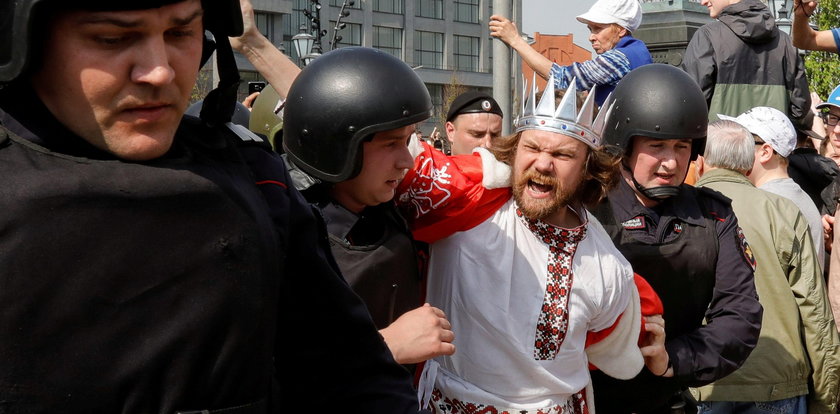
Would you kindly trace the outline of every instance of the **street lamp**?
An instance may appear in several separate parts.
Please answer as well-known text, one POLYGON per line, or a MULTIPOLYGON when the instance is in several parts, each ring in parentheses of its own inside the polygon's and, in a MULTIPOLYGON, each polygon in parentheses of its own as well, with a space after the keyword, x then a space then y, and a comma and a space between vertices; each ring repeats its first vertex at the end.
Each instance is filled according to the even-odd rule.
POLYGON ((298 57, 304 61, 304 65, 306 64, 305 57, 310 54, 313 45, 315 41, 315 37, 306 31, 306 26, 301 24, 301 32, 297 34, 292 37, 292 43, 294 47, 298 57))
POLYGON ((309 53, 302 58, 304 65, 305 66, 312 62, 315 59, 321 56, 321 53, 319 53, 314 51, 310 53, 309 53))

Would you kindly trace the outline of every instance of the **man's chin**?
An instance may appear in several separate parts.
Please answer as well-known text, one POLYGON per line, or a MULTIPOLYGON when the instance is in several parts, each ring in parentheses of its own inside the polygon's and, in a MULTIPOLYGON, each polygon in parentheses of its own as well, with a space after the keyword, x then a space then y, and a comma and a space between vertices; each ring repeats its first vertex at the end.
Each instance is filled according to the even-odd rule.
POLYGON ((112 154, 121 159, 132 161, 147 161, 161 157, 169 151, 173 143, 174 137, 168 137, 136 136, 127 139, 122 142, 106 143, 104 150, 112 154))

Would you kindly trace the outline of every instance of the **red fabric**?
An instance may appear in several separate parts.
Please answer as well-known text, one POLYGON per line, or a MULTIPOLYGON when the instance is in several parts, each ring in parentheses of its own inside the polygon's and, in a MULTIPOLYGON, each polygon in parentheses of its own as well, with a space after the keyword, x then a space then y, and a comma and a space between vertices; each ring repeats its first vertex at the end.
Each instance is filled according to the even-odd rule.
POLYGON ((483 173, 481 157, 477 154, 448 156, 422 141, 424 151, 415 158, 415 167, 409 171, 398 187, 396 200, 410 222, 415 239, 428 243, 432 243, 460 231, 471 229, 487 219, 509 200, 511 193, 509 188, 487 189, 482 186, 483 173))

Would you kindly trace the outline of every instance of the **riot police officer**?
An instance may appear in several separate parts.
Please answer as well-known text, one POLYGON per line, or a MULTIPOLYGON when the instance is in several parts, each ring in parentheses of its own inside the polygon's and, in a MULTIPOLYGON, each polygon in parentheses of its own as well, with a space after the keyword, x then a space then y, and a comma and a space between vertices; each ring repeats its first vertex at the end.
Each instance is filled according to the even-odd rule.
POLYGON ((408 374, 394 362, 362 303, 341 278, 329 253, 322 222, 293 187, 280 157, 261 147, 259 138, 228 122, 233 111, 238 76, 227 36, 239 34, 243 26, 237 0, 80 0, 22 0, 0 4, 0 166, 0 344, 0 411, 7 413, 156 413, 193 412, 234 414, 321 410, 331 406, 358 412, 417 412, 417 405, 408 374), (202 60, 211 50, 204 28, 215 34, 222 87, 207 96, 200 119, 183 115, 202 60))
POLYGON ((412 236, 392 201, 396 186, 414 162, 407 145, 417 123, 425 120, 431 115, 432 105, 428 91, 422 81, 407 64, 384 52, 372 48, 350 47, 329 52, 308 65, 295 80, 290 89, 285 108, 283 146, 293 169, 297 187, 325 218, 333 254, 346 279, 367 306, 376 324, 397 361, 406 364, 417 363, 439 355, 448 355, 454 353, 453 334, 443 312, 422 302, 421 283, 424 279, 412 236))
POLYGON ((707 112, 705 100, 698 86, 687 74, 670 65, 654 64, 636 69, 619 82, 608 104, 610 112, 604 134, 605 144, 622 153, 621 171, 623 179, 593 211, 635 271, 649 282, 663 302, 669 366, 666 371, 653 373, 645 370, 631 381, 616 380, 597 372, 592 375, 598 413, 670 413, 671 404, 683 404, 676 395, 688 387, 703 385, 723 377, 741 365, 757 342, 762 313, 753 282, 754 261, 728 200, 717 192, 683 184, 690 162, 702 152, 707 126, 707 112))

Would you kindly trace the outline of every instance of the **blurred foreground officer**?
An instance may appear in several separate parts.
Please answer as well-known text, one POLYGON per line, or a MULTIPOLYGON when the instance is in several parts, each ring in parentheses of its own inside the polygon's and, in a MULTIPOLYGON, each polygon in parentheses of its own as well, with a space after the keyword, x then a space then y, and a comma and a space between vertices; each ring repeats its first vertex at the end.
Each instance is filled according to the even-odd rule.
POLYGON ((227 37, 243 30, 237 1, 157 0, 60 2, 29 0, 3 3, 0 44, 0 154, 0 318, 0 413, 170 413, 188 411, 229 414, 282 412, 303 402, 364 412, 417 412, 408 375, 393 361, 362 304, 344 283, 329 254, 322 222, 290 184, 285 166, 276 155, 260 147, 260 139, 230 122, 238 77, 227 37), (202 60, 210 51, 204 28, 215 34, 222 86, 206 97, 201 119, 183 115, 202 60))
POLYGON ((713 122, 710 127, 704 156, 698 160, 701 177, 697 185, 713 189, 732 199, 732 206, 756 259, 755 283, 764 311, 760 337, 757 345, 743 366, 725 378, 697 390, 701 404, 700 413, 723 414, 746 414, 758 412, 777 412, 789 414, 820 413, 830 414, 836 411, 839 379, 838 338, 808 222, 797 205, 785 197, 756 188, 745 175, 758 168, 767 146, 782 148, 782 135, 795 134, 785 114, 770 108, 758 107, 732 120, 713 122), (760 127, 756 120, 763 120, 760 137, 767 143, 756 141, 755 129, 760 127))
POLYGON ((666 345, 671 366, 659 375, 644 371, 631 381, 620 381, 596 372, 592 374, 598 413, 669 413, 674 395, 690 386, 699 386, 726 376, 742 364, 758 339, 762 309, 757 300, 753 277, 754 263, 728 199, 713 191, 683 184, 690 163, 702 150, 706 135, 707 119, 706 103, 701 90, 687 74, 670 65, 654 64, 635 69, 619 83, 606 107, 610 112, 604 134, 605 145, 611 145, 622 152, 621 179, 618 185, 593 212, 604 225, 617 247, 633 266, 633 270, 648 281, 664 303, 666 345))
POLYGON ((462 94, 454 99, 448 111, 445 126, 446 135, 450 145, 452 155, 470 154, 475 147, 489 148, 493 142, 500 138, 502 130, 503 113, 499 105, 490 95, 476 91, 470 91, 462 94))

